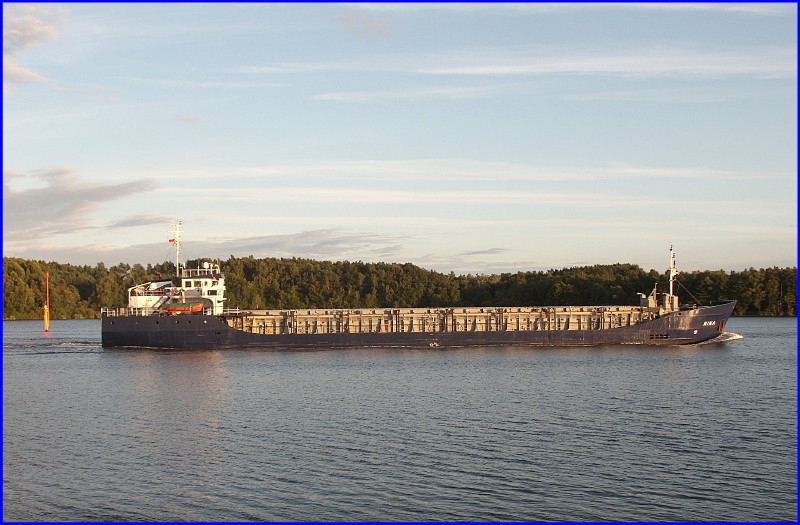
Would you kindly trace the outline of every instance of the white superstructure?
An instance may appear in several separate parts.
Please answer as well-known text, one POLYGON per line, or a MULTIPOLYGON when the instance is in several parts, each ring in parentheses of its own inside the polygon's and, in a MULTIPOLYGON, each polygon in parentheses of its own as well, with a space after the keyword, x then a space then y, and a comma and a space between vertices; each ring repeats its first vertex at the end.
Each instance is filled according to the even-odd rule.
MULTIPOLYGON (((219 315, 223 313, 225 297, 225 278, 221 271, 219 264, 204 262, 197 268, 186 268, 180 262, 181 248, 181 222, 171 224, 173 237, 168 241, 175 245, 177 276, 175 280, 147 282, 128 288, 128 305, 123 315, 150 315, 162 313, 169 314, 195 312, 211 315, 219 315)), ((113 314, 120 315, 119 311, 113 314)))

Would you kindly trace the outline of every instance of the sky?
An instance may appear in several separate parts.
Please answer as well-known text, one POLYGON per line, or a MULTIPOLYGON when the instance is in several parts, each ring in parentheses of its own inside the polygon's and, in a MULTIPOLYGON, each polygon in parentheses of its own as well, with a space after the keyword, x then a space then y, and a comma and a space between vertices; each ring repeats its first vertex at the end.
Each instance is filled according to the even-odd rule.
POLYGON ((184 258, 299 257, 319 260, 410 263, 441 272, 492 274, 600 264, 631 263, 661 271, 668 269, 671 244, 681 271, 797 266, 797 6, 793 3, 548 4, 372 3, 333 4, 3 3, 3 253, 7 256, 84 265, 172 261, 171 222, 182 221, 184 258))

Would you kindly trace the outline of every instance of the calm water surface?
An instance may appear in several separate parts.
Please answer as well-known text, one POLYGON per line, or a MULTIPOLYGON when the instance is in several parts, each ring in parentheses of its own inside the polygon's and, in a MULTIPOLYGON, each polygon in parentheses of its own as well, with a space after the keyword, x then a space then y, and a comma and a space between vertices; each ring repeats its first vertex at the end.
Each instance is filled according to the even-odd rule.
POLYGON ((616 521, 795 520, 797 516, 797 320, 733 318, 727 329, 744 337, 695 347, 479 348, 449 350, 191 351, 102 350, 99 321, 54 321, 46 338, 40 322, 16 321, 3 323, 3 518, 7 521, 361 521, 616 521))

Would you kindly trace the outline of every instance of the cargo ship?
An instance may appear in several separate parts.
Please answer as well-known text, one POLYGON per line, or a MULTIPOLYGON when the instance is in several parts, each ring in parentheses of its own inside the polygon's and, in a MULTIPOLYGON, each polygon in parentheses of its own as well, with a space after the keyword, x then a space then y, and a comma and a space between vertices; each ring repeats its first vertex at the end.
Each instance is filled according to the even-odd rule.
POLYGON ((288 349, 367 347, 447 347, 501 345, 591 345, 614 344, 675 345, 696 344, 721 335, 736 303, 732 300, 698 304, 680 304, 674 289, 678 273, 674 252, 670 246, 669 291, 658 294, 657 284, 649 294, 639 293, 639 306, 567 306, 331 309, 243 310, 225 308, 225 279, 219 264, 203 263, 197 268, 186 268, 180 264, 181 226, 174 223, 170 243, 175 244, 177 276, 174 280, 147 282, 129 288, 127 307, 102 308, 102 346, 177 349, 288 349))

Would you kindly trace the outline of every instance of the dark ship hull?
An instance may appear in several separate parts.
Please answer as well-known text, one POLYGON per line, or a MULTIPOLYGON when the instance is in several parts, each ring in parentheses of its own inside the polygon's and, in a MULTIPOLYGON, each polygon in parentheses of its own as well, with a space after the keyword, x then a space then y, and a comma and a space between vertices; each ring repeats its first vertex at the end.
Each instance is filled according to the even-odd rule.
POLYGON ((535 329, 510 329, 497 325, 493 329, 479 330, 459 329, 443 324, 432 330, 379 332, 295 333, 259 333, 237 327, 237 321, 247 314, 202 315, 198 314, 134 316, 127 315, 109 316, 102 317, 102 346, 107 347, 141 347, 179 349, 287 349, 369 347, 447 347, 505 345, 530 345, 537 346, 560 345, 643 344, 673 345, 692 344, 709 340, 721 334, 735 306, 735 300, 682 307, 678 310, 625 326, 589 327, 580 324, 558 328, 546 324, 535 329))

